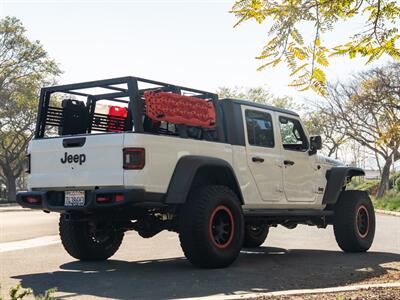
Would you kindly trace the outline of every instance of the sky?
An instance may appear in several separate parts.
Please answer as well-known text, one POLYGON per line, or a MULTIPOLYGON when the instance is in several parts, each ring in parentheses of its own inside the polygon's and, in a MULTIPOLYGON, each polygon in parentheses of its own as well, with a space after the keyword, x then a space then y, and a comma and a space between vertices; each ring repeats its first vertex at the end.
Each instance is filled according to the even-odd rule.
MULTIPOLYGON (((26 28, 28 37, 41 42, 51 57, 57 61, 64 72, 58 81, 61 84, 125 76, 137 76, 213 92, 219 87, 224 86, 263 87, 280 96, 287 95, 294 97, 295 101, 301 102, 306 98, 311 99, 317 96, 311 92, 301 93, 288 86, 290 82, 289 73, 285 67, 256 71, 262 62, 255 59, 267 39, 268 24, 260 25, 254 22, 248 22, 236 28, 232 28, 236 21, 234 14, 228 13, 234 1, 185 0, 131 1, 65 1, 10 1, 0 0, 0 16, 15 16, 21 20, 26 28)), ((363 59, 350 60, 346 58, 333 59, 327 70, 328 80, 347 80, 352 73, 366 69, 363 59)), ((339 24, 334 32, 330 33, 325 40, 330 45, 334 45, 349 37, 351 29, 361 29, 363 23, 357 19, 351 23, 339 24)), ((304 37, 310 37, 313 33, 312 28, 305 28, 304 37)))

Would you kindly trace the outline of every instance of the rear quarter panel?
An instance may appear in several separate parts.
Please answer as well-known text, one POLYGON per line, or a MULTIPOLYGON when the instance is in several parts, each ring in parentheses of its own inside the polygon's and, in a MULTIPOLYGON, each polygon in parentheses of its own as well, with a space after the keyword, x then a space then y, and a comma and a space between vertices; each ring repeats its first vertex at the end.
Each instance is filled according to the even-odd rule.
POLYGON ((124 148, 131 147, 140 147, 145 148, 145 167, 141 170, 124 170, 124 186, 131 187, 145 188, 147 192, 166 193, 176 165, 179 159, 184 156, 191 155, 197 155, 208 156, 222 159, 228 161, 233 167, 233 157, 232 146, 228 144, 207 141, 155 135, 131 133, 125 133, 124 148))

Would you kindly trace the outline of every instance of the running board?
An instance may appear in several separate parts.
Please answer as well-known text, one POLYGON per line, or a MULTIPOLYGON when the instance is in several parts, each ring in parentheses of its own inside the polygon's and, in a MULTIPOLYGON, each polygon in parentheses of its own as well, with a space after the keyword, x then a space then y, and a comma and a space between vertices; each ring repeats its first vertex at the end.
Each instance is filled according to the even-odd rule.
POLYGON ((245 217, 318 217, 331 216, 335 213, 333 211, 329 211, 323 210, 324 211, 312 210, 294 210, 274 209, 244 209, 243 212, 245 217))

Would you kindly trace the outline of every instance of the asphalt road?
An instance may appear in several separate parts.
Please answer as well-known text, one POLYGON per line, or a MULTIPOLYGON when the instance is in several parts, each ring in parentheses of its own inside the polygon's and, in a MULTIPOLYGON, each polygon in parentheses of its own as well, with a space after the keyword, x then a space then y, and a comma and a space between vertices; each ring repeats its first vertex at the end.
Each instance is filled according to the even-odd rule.
POLYGON ((164 232, 151 239, 143 239, 133 232, 127 233, 120 249, 109 261, 103 262, 85 263, 76 261, 65 252, 57 237, 58 215, 29 211, 5 212, 0 210, 0 281, 3 297, 9 287, 19 282, 25 287, 32 287, 36 293, 42 293, 46 288, 57 287, 59 291, 57 295, 63 298, 99 299, 103 298, 126 299, 162 299, 200 297, 226 294, 228 295, 264 291, 275 291, 292 289, 319 288, 358 283, 368 278, 384 275, 388 270, 387 263, 400 262, 400 217, 377 215, 377 229, 375 241, 371 250, 363 254, 343 254, 336 244, 331 226, 325 230, 301 225, 297 229, 289 230, 281 227, 272 228, 264 246, 256 250, 243 250, 238 259, 230 268, 215 270, 203 270, 192 267, 185 259, 180 248, 177 233, 164 232))

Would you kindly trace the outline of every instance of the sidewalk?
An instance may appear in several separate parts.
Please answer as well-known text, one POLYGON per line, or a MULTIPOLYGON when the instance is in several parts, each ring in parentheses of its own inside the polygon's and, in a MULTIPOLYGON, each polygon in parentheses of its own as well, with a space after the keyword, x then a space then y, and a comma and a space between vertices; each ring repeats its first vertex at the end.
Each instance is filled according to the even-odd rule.
POLYGON ((22 208, 18 203, 0 202, 0 213, 3 212, 21 211, 27 211, 30 209, 26 208, 22 208))

